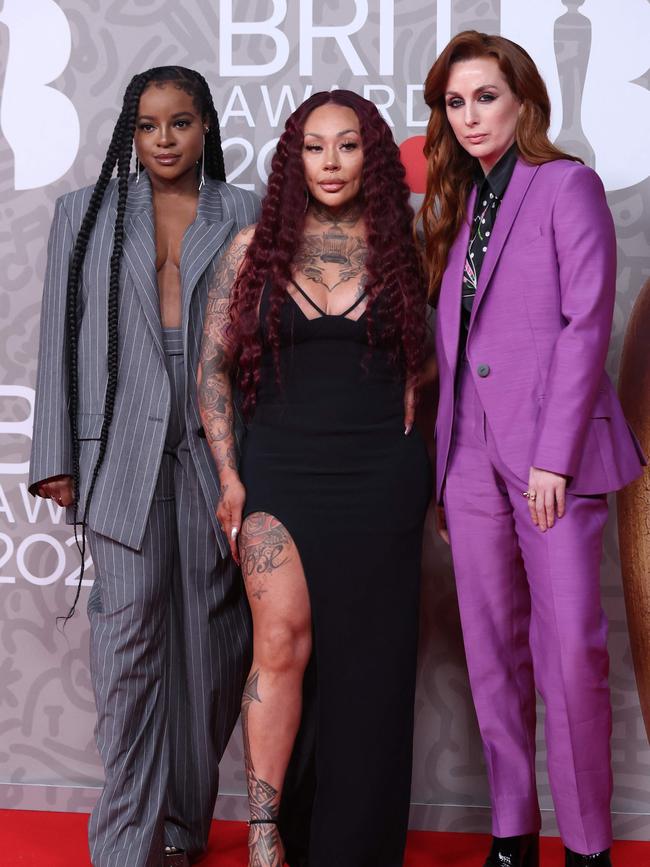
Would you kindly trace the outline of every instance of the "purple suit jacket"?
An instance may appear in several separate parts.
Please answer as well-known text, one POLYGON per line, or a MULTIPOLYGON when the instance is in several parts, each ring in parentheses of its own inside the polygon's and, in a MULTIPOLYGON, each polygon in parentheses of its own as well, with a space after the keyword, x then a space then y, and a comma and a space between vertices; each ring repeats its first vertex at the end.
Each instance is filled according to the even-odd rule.
MULTIPOLYGON (((640 474, 645 458, 624 417, 614 389, 604 369, 613 316, 616 270, 616 238, 602 183, 594 170, 564 159, 533 167, 519 159, 502 201, 481 271, 468 334, 467 354, 476 386, 502 461, 526 486, 531 465, 571 477, 567 490, 576 494, 597 494, 620 489, 640 474)), ((461 305, 461 282, 470 229, 466 220, 450 250, 442 283, 436 325, 436 346, 440 376, 440 398, 436 429, 437 463, 437 497, 441 498, 451 442, 454 411, 454 383, 457 363, 461 305)), ((468 200, 468 213, 473 214, 475 191, 468 200)))

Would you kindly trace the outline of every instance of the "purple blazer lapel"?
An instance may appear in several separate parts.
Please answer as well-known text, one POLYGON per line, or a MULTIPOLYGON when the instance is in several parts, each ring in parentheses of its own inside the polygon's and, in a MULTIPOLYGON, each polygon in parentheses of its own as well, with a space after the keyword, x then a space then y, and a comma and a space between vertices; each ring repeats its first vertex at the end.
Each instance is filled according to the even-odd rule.
MULTIPOLYGON (((452 371, 455 370, 457 358, 460 332, 461 302, 463 272, 469 240, 470 228, 469 220, 465 219, 450 249, 441 287, 438 316, 440 320, 442 338, 449 365, 452 371)), ((476 198, 476 189, 474 188, 469 195, 467 205, 467 213, 472 215, 476 198)))
POLYGON ((540 166, 532 166, 519 159, 516 164, 502 202, 499 208, 492 235, 481 269, 478 281, 476 296, 474 300, 470 324, 470 329, 477 315, 478 309, 512 227, 522 205, 524 198, 532 180, 540 166))

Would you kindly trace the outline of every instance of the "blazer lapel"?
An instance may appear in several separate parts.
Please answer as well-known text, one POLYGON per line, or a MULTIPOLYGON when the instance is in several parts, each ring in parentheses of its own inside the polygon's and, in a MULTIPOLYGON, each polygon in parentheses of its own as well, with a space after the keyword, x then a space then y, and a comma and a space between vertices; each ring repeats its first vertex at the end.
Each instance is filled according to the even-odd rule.
MULTIPOLYGON (((159 292, 156 268, 156 249, 151 186, 147 174, 142 173, 138 184, 131 180, 125 218, 124 260, 134 284, 155 342, 159 349, 163 353, 159 292)), ((222 202, 218 182, 209 179, 200 193, 196 219, 187 229, 183 238, 180 263, 182 294, 182 316, 183 328, 187 327, 192 296, 199 280, 220 248, 226 240, 234 223, 234 219, 224 219, 222 202)))
POLYGON ((183 327, 187 327, 192 296, 200 279, 228 237, 234 223, 234 219, 224 219, 222 200, 218 183, 208 179, 200 193, 196 220, 188 227, 183 240, 180 266, 183 297, 183 327))
POLYGON ((125 231, 123 251, 125 263, 131 276, 154 340, 161 354, 163 353, 159 295, 156 267, 155 231, 152 208, 151 187, 147 175, 143 172, 137 185, 132 181, 130 186, 125 217, 125 231))
MULTIPOLYGON (((454 242, 451 246, 441 288, 439 307, 439 314, 443 342, 449 365, 452 371, 456 369, 460 331, 462 286, 463 272, 469 240, 470 224, 469 220, 465 219, 454 242)), ((469 195, 467 205, 467 214, 473 214, 476 197, 475 187, 469 195)))
POLYGON ((521 207, 526 193, 539 167, 529 165, 519 159, 516 164, 511 178, 498 211, 492 234, 478 280, 477 292, 474 300, 470 323, 471 328, 495 267, 500 257, 507 239, 521 207))

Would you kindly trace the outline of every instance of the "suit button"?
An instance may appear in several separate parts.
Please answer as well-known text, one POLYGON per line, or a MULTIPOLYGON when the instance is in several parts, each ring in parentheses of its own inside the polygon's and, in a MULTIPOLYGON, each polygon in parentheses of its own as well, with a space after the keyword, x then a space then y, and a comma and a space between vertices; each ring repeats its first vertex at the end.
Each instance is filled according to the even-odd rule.
POLYGON ((490 372, 490 366, 486 364, 479 364, 477 368, 477 372, 480 378, 484 378, 488 376, 490 372))
POLYGON ((198 428, 196 432, 198 437, 201 438, 205 439, 206 435, 205 430, 203 426, 202 426, 198 428))

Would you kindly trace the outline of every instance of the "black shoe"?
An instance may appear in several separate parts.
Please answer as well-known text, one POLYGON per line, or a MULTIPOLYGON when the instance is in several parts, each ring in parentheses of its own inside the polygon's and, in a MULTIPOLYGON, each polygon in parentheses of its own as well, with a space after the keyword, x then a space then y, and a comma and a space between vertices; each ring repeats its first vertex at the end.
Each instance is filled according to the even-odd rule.
POLYGON ((612 867, 609 849, 602 852, 588 855, 584 855, 576 853, 565 847, 565 867, 612 867))
POLYGON ((186 852, 183 850, 170 845, 165 845, 162 856, 161 867, 189 867, 189 861, 186 852))
POLYGON ((534 834, 524 835, 504 838, 494 837, 491 850, 484 867, 539 867, 539 834, 534 834))

